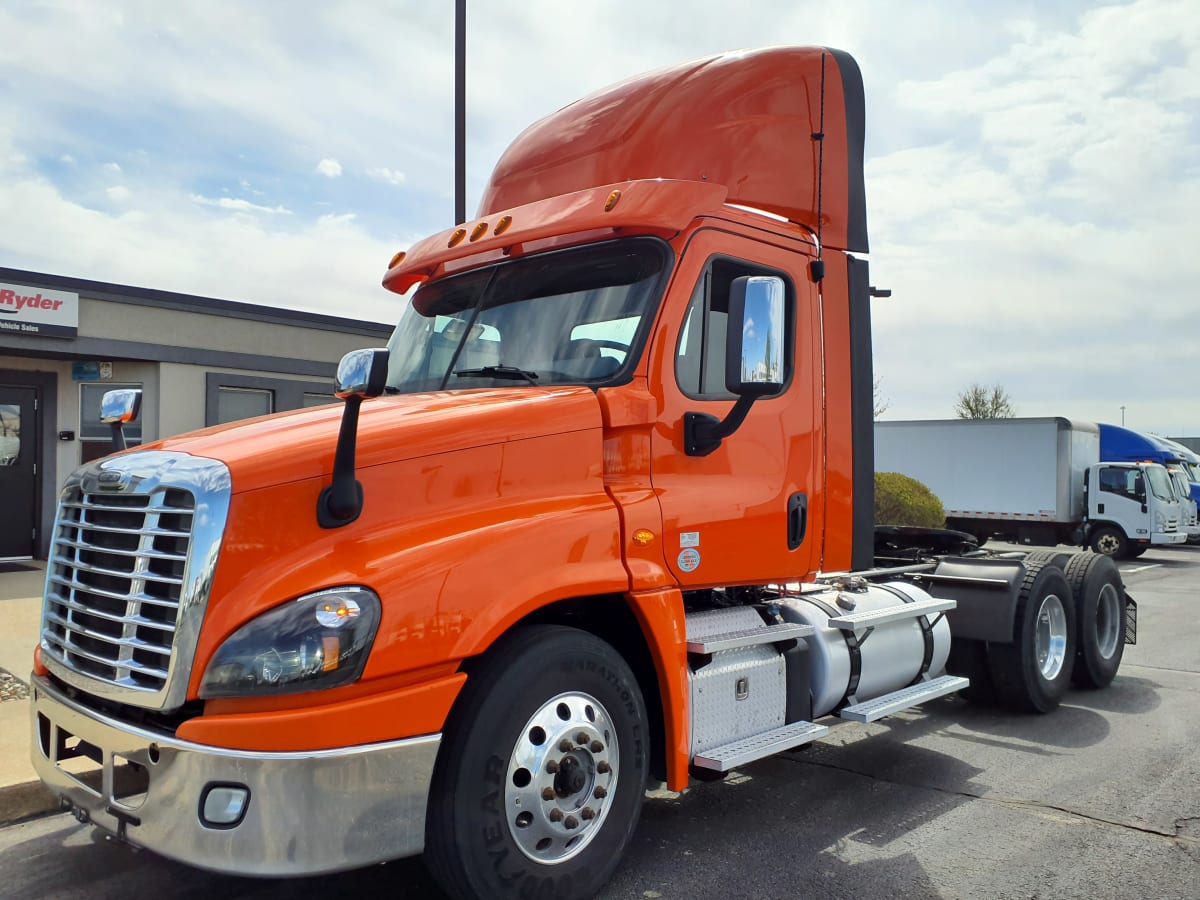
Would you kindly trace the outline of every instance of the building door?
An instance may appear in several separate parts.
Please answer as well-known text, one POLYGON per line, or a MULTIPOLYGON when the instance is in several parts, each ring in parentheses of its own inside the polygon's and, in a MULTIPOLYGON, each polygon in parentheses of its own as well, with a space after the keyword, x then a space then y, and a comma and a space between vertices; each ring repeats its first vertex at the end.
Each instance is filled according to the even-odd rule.
POLYGON ((36 500, 37 494, 38 429, 36 419, 38 389, 31 387, 0 386, 0 559, 29 558, 33 556, 36 500))

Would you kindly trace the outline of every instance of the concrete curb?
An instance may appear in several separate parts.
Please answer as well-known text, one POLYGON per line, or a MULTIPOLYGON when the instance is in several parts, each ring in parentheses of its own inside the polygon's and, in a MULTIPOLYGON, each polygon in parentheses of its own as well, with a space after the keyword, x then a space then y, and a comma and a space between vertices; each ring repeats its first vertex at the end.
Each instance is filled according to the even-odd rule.
POLYGON ((39 781, 28 783, 0 786, 0 827, 62 811, 63 807, 58 797, 39 781))

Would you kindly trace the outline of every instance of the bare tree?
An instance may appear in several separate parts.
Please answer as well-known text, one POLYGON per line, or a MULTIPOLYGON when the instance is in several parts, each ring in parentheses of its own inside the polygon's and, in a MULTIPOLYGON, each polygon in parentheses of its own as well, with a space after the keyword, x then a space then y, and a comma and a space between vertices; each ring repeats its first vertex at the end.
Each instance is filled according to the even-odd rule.
POLYGON ((954 409, 955 415, 962 419, 983 419, 1010 418, 1016 416, 1016 408, 1006 390, 998 384, 988 387, 974 382, 959 394, 954 409))
POLYGON ((885 411, 890 407, 890 400, 886 398, 882 395, 881 387, 882 377, 878 375, 874 376, 873 393, 873 415, 875 419, 880 418, 885 411))

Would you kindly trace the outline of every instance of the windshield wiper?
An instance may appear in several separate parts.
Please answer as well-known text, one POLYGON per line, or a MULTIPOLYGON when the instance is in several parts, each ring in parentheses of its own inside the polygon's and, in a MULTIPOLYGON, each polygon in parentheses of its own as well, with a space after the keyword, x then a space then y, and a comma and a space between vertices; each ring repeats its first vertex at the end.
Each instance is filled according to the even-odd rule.
POLYGON ((456 370, 453 374, 457 376, 478 377, 490 377, 498 379, 523 380, 530 384, 537 385, 538 374, 536 372, 526 371, 514 366, 502 365, 491 365, 478 368, 456 370))

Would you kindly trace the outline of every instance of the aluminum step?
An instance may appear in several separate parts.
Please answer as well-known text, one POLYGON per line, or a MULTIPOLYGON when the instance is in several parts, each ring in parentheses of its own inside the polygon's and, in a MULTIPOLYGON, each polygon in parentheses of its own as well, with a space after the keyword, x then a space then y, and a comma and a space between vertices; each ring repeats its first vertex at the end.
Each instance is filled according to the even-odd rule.
POLYGON ((797 638, 807 637, 815 632, 813 626, 797 623, 782 623, 762 627, 721 633, 687 641, 687 649, 689 653, 709 654, 721 651, 797 638))
POLYGON ((956 607, 956 600, 947 598, 942 599, 933 598, 909 603, 903 603, 879 609, 851 613, 829 618, 829 625, 844 631, 856 631, 900 620, 953 609, 956 607))
POLYGON ((968 687, 969 679, 960 676, 944 675, 943 676, 913 685, 871 700, 845 707, 837 713, 839 717, 853 721, 867 723, 968 687))
POLYGON ((779 752, 810 743, 829 733, 829 727, 806 721, 798 721, 749 737, 740 739, 722 746, 707 749, 693 758, 693 763, 696 767, 717 772, 726 772, 734 768, 779 752))

